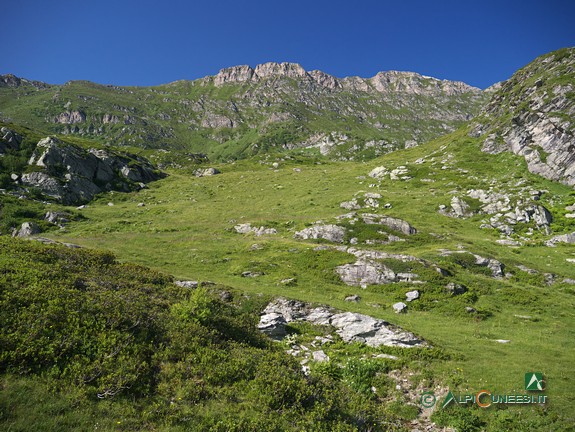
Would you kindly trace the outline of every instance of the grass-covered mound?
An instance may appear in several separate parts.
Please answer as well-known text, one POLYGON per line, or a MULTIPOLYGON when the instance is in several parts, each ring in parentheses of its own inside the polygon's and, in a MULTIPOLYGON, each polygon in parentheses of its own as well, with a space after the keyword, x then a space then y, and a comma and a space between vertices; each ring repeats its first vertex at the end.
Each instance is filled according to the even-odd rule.
POLYGON ((304 375, 299 364, 256 330, 257 313, 266 299, 236 295, 234 301, 221 301, 215 288, 186 289, 175 286, 171 277, 140 266, 118 263, 112 254, 0 237, 0 429, 5 430, 216 430, 389 430, 395 428, 392 414, 384 413, 373 397, 325 374, 304 375))

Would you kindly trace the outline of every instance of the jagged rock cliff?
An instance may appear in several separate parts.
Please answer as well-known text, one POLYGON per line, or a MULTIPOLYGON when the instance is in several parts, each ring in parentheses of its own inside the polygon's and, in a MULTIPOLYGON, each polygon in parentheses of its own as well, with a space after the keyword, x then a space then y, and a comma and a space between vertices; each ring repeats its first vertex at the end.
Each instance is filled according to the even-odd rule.
POLYGON ((471 134, 483 138, 482 151, 495 154, 504 151, 509 151, 525 157, 529 170, 546 178, 575 186, 575 48, 567 48, 542 56, 520 70, 495 91, 490 101, 474 123, 471 134))
POLYGON ((54 137, 47 137, 39 142, 29 162, 30 170, 21 175, 20 182, 25 187, 35 187, 48 197, 65 204, 80 204, 92 200, 96 194, 105 191, 116 190, 125 192, 144 187, 146 183, 162 178, 164 174, 159 171, 145 159, 131 154, 92 149, 86 150, 74 145, 65 143, 54 137))
POLYGON ((105 140, 114 144, 208 153, 210 158, 233 159, 271 150, 280 151, 303 147, 319 148, 322 153, 337 159, 367 159, 407 146, 419 144, 454 130, 478 113, 486 98, 482 91, 460 82, 444 81, 410 72, 381 72, 370 78, 351 77, 337 78, 321 71, 306 71, 300 64, 269 62, 252 67, 245 65, 222 69, 218 74, 193 81, 180 81, 157 87, 126 87, 104 86, 84 81, 72 81, 60 86, 36 84, 6 74, 0 81, 0 119, 62 134, 72 134, 105 140))

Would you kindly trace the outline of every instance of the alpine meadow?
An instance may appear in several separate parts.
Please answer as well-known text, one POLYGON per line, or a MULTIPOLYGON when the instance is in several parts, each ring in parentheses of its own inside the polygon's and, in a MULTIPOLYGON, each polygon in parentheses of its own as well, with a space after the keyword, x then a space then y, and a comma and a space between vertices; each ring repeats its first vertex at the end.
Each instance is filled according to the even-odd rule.
POLYGON ((110 431, 574 431, 575 344, 575 48, 565 48, 534 59, 507 80, 482 90, 457 81, 441 80, 411 72, 380 72, 371 78, 339 78, 290 62, 224 68, 215 76, 152 87, 125 87, 74 80, 58 86, 11 75, 0 75, 0 429, 8 431, 106 430, 110 431))

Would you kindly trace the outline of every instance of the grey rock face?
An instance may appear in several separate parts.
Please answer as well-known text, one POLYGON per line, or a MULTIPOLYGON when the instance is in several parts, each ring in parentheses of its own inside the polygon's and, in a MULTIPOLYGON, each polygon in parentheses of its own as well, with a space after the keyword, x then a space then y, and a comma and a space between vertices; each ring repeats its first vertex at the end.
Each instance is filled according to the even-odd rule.
POLYGON ((74 111, 67 111, 60 114, 54 118, 54 122, 59 123, 66 124, 70 124, 81 123, 86 121, 86 114, 81 111, 76 110, 74 111))
POLYGON ((385 321, 361 314, 348 312, 338 312, 325 307, 319 307, 313 308, 306 304, 301 302, 279 298, 271 302, 263 312, 258 327, 261 331, 276 337, 282 337, 285 333, 285 324, 294 321, 307 321, 315 324, 332 326, 345 342, 361 342, 373 347, 377 347, 382 345, 404 347, 426 346, 427 344, 412 334, 392 325, 385 321))
POLYGON ((92 200, 96 194, 106 190, 130 191, 141 187, 139 183, 143 183, 159 179, 163 176, 145 159, 130 154, 115 154, 102 150, 94 150, 86 151, 77 146, 66 144, 54 137, 48 137, 38 142, 37 146, 28 163, 43 169, 39 172, 34 172, 22 175, 21 181, 26 186, 37 187, 46 195, 66 204, 76 204, 92 200))
POLYGON ((400 302, 393 304, 393 308, 396 313, 403 313, 407 311, 407 306, 406 304, 402 302, 400 302))
POLYGON ((36 223, 32 222, 24 222, 21 226, 21 228, 13 233, 13 237, 17 237, 24 238, 29 237, 33 235, 41 233, 41 229, 40 228, 36 223))
POLYGON ((267 313, 262 315, 258 324, 258 329, 262 332, 273 338, 283 338, 286 334, 285 324, 287 323, 285 317, 278 313, 267 313))
POLYGON ((216 175, 221 173, 218 169, 211 167, 207 168, 202 168, 196 169, 193 173, 194 176, 199 177, 203 177, 216 175))
POLYGON ((468 291, 467 287, 461 284, 458 284, 451 282, 445 286, 446 291, 452 295, 459 295, 463 294, 468 291))
POLYGON ((559 243, 575 244, 575 232, 572 233, 555 236, 549 240, 545 242, 546 246, 553 247, 554 247, 559 243))
POLYGON ((387 216, 382 216, 374 214, 363 214, 361 216, 365 224, 377 224, 385 226, 389 228, 400 232, 407 235, 412 235, 417 233, 417 230, 413 227, 407 222, 401 219, 387 216))
POLYGON ((194 289, 198 287, 199 283, 198 281, 193 281, 189 280, 187 281, 175 281, 174 283, 178 286, 185 288, 187 288, 194 289))
POLYGON ((277 230, 274 228, 267 228, 263 226, 257 227, 252 227, 250 223, 246 223, 244 224, 239 224, 233 227, 237 233, 244 234, 253 233, 257 236, 268 235, 273 235, 277 234, 277 230))
POLYGON ((409 302, 413 301, 419 298, 420 296, 420 294, 418 290, 414 290, 406 293, 406 301, 409 302))
POLYGON ((365 288, 369 285, 388 284, 398 280, 397 275, 390 269, 381 263, 364 260, 359 260, 352 264, 345 264, 336 268, 336 272, 344 283, 351 286, 360 286, 365 288))
POLYGON ((294 238, 299 239, 307 240, 308 239, 324 239, 333 242, 339 243, 343 243, 346 232, 344 228, 337 225, 316 225, 305 229, 294 234, 294 238))
POLYGON ((5 153, 9 150, 18 150, 22 141, 22 136, 12 130, 5 127, 0 128, 0 154, 5 153))
POLYGON ((529 171, 549 179, 559 181, 571 186, 575 186, 575 176, 574 125, 572 120, 575 113, 575 100, 567 96, 573 90, 575 57, 575 49, 569 48, 559 58, 553 53, 542 56, 517 72, 495 92, 475 123, 471 135, 483 138, 483 151, 494 154, 504 151, 510 151, 525 158, 529 171), (556 82, 559 77, 564 84, 556 82), (527 85, 528 81, 534 84, 527 85))

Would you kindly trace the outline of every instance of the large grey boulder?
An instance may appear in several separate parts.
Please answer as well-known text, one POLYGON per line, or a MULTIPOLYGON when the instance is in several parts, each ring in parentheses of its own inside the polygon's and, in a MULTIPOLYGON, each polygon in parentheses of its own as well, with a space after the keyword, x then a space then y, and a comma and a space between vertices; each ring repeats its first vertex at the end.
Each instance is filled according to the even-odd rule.
POLYGON ((218 169, 211 167, 207 167, 209 168, 199 168, 195 170, 194 169, 193 175, 197 177, 204 177, 216 175, 221 173, 218 169))
POLYGON ((575 244, 575 232, 572 233, 555 236, 549 240, 545 242, 546 246, 553 247, 554 247, 559 243, 575 244))
POLYGON ((281 314, 277 313, 268 313, 263 315, 262 315, 258 324, 258 329, 269 336, 275 338, 283 338, 286 334, 286 320, 281 314))
POLYGON ((33 235, 38 234, 42 232, 40 228, 36 223, 32 222, 24 222, 19 230, 14 231, 13 236, 13 237, 17 237, 24 238, 29 237, 33 235))
POLYGON ((361 216, 365 224, 376 224, 385 226, 393 230, 398 231, 404 234, 409 235, 417 234, 417 230, 404 220, 398 218, 387 216, 383 216, 375 214, 362 214, 361 216))
POLYGON ((252 233, 257 236, 268 235, 273 235, 277 234, 277 230, 274 228, 267 228, 263 226, 257 227, 252 227, 250 223, 245 223, 243 224, 239 224, 233 227, 237 233, 244 234, 252 233))
POLYGON ((339 243, 343 243, 345 236, 346 232, 344 228, 337 225, 327 224, 329 225, 315 225, 311 227, 305 229, 294 234, 294 238, 299 239, 307 240, 308 239, 324 239, 333 242, 339 243))
POLYGON ((5 127, 0 128, 0 154, 5 153, 10 150, 19 150, 21 142, 22 142, 22 138, 19 134, 12 130, 5 127))
POLYGON ((355 263, 347 264, 336 267, 336 272, 344 283, 351 286, 359 286, 364 288, 370 285, 388 284, 397 281, 397 275, 390 269, 383 264, 378 262, 359 259, 355 263))

